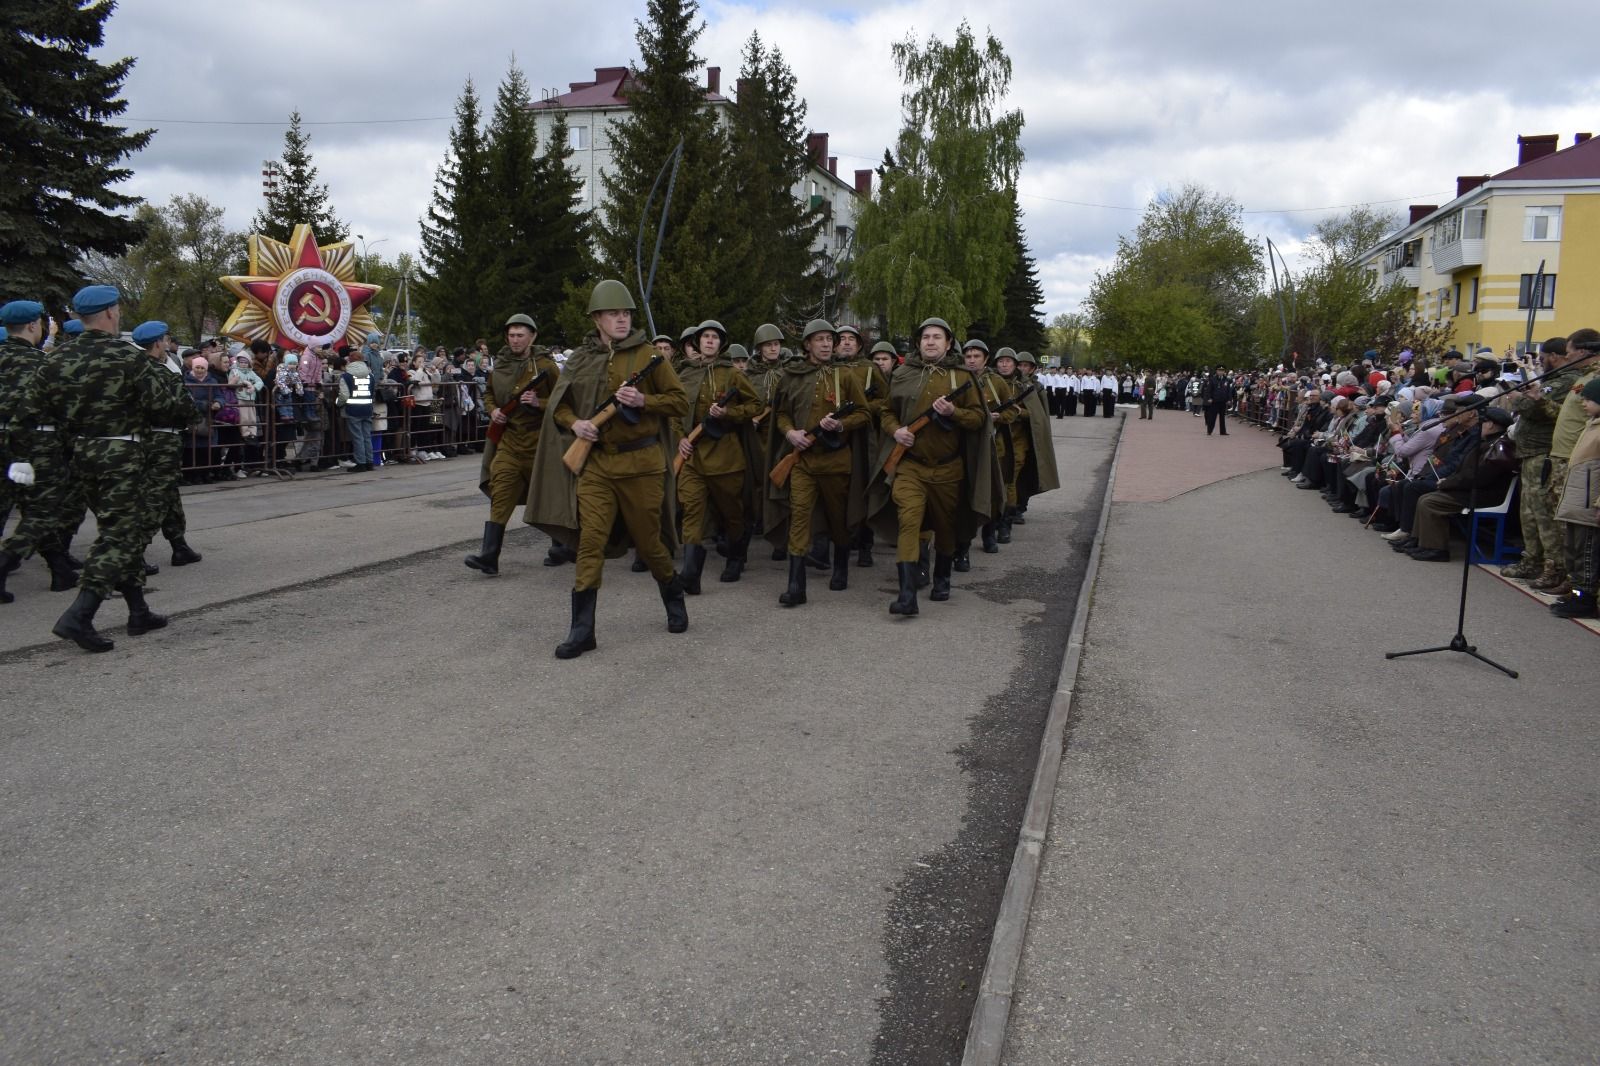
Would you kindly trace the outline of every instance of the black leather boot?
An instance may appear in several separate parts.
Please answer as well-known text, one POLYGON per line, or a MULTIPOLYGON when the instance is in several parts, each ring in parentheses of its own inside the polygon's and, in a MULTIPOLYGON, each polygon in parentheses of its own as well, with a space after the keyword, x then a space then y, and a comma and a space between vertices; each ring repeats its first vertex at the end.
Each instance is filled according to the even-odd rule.
POLYGON ((965 542, 957 547, 954 557, 953 567, 956 572, 969 572, 971 568, 970 557, 970 542, 965 542))
POLYGON ((681 573, 681 580, 685 594, 697 596, 701 594, 701 578, 707 553, 705 547, 699 544, 691 544, 684 547, 684 566, 681 573))
POLYGON ((889 607, 890 613, 896 615, 915 615, 919 613, 917 598, 917 575, 918 563, 900 562, 896 564, 899 584, 899 596, 889 607))
POLYGON ((1014 525, 1022 526, 1026 524, 1026 520, 1024 516, 1026 508, 1025 505, 1020 505, 1011 509, 1011 520, 1014 525))
POLYGON ((1009 544, 1012 540, 1012 513, 1010 508, 1006 508, 996 523, 996 539, 998 544, 1009 544))
POLYGON ((466 566, 489 576, 496 576, 499 572, 498 563, 503 544, 505 525, 493 522, 485 522, 482 544, 479 553, 465 557, 464 562, 466 566))
POLYGON ((737 582, 741 576, 746 563, 751 536, 748 530, 743 536, 729 546, 727 559, 719 579, 723 583, 737 582))
POLYGON ((568 546, 552 540, 552 543, 543 562, 545 567, 554 567, 576 562, 576 552, 568 546))
POLYGON ((0 550, 0 604, 6 604, 14 602, 15 596, 5 589, 5 582, 9 575, 20 567, 22 561, 21 557, 8 551, 0 550))
POLYGON ((780 604, 786 607, 798 606, 806 603, 806 576, 807 562, 805 556, 788 555, 789 571, 788 589, 778 597, 780 604))
POLYGON ((145 600, 143 588, 129 584, 118 588, 129 608, 127 630, 130 636, 138 636, 151 631, 165 628, 169 622, 167 618, 152 611, 145 600))
POLYGON ((84 650, 91 652, 106 652, 113 649, 114 642, 98 633, 93 624, 93 619, 102 601, 100 595, 81 589, 74 602, 53 626, 52 633, 59 638, 72 641, 84 650))
POLYGON ((829 542, 825 534, 814 535, 810 550, 804 558, 808 566, 821 570, 829 569, 830 563, 828 550, 829 542))
POLYGON ((159 565, 146 562, 143 565, 143 571, 145 576, 153 576, 159 573, 159 565))
POLYGON ((922 542, 920 547, 916 573, 916 587, 920 589, 929 586, 929 548, 927 542, 922 542))
POLYGON ((595 613, 598 589, 582 590, 573 590, 571 594, 571 626, 566 640, 556 647, 555 656, 559 659, 573 659, 586 652, 597 649, 595 634, 595 613))
POLYGON ((858 551, 856 565, 860 567, 870 567, 874 565, 873 550, 874 536, 871 528, 864 525, 861 529, 857 545, 858 551))
POLYGON ((666 610, 668 621, 668 631, 675 634, 682 633, 688 629, 689 623, 686 607, 684 582, 681 576, 675 573, 670 579, 664 582, 658 582, 661 598, 666 610))
POLYGON ((930 599, 934 601, 947 601, 950 597, 953 560, 951 555, 937 554, 935 558, 932 587, 930 599))
POLYGON ((636 551, 633 562, 630 568, 631 572, 638 573, 642 573, 648 571, 649 567, 636 551))
POLYGON ((79 571, 71 566, 65 552, 48 551, 42 553, 51 573, 50 591, 57 592, 71 590, 78 585, 79 571))
POLYGON ((786 548, 782 546, 778 546, 771 549, 771 561, 783 561, 787 556, 786 548))
POLYGON ((996 554, 1000 551, 996 536, 997 530, 995 522, 989 522, 982 527, 982 551, 987 554, 996 554))
POLYGON ((832 570, 829 585, 831 591, 840 591, 848 589, 848 581, 850 560, 848 543, 833 544, 832 555, 832 570))
POLYGON ((185 537, 179 536, 170 540, 172 550, 170 562, 173 566, 182 566, 200 562, 202 558, 201 554, 193 550, 186 542, 185 537))

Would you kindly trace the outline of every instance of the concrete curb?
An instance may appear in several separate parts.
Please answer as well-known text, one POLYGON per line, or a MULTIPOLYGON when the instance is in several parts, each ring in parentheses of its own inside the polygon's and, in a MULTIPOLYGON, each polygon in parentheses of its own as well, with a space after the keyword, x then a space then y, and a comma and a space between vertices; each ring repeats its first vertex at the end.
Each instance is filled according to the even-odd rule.
POLYGON ((1121 419, 1106 488, 1057 683, 1041 741, 1040 752, 1014 856, 992 938, 962 1058, 962 1066, 999 1066, 1045 841, 1064 748, 1065 734, 1084 645, 1084 638, 1104 540, 1114 496, 1116 474, 1127 420, 1125 412, 1121 419))

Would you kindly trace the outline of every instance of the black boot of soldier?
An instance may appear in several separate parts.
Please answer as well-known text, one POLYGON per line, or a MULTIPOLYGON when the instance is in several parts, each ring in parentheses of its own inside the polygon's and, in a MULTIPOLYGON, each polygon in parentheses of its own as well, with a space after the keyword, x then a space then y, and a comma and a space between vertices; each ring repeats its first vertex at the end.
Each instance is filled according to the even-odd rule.
POLYGON ((499 572, 498 563, 502 548, 505 531, 503 523, 485 522, 482 543, 479 553, 465 557, 464 562, 466 566, 489 576, 496 576, 499 572))
POLYGON ((951 584, 951 575, 953 567, 953 559, 951 555, 937 554, 935 558, 932 587, 930 599, 934 601, 945 601, 950 598, 951 584))
POLYGON ((551 546, 548 550, 543 565, 547 567, 554 567, 576 562, 576 553, 570 548, 552 539, 551 546))
POLYGON ((65 553, 51 551, 42 553, 51 573, 51 581, 50 590, 54 592, 68 591, 78 586, 79 571, 71 566, 65 553))
POLYGON ((859 535, 857 547, 858 551, 856 563, 857 567, 870 567, 874 565, 873 551, 874 536, 870 527, 863 525, 859 535))
POLYGON ((649 568, 643 559, 636 553, 630 568, 631 572, 638 573, 646 572, 649 568))
POLYGON ((832 570, 829 583, 830 591, 841 591, 848 589, 848 583, 850 559, 850 550, 848 544, 844 543, 834 544, 832 551, 832 570))
POLYGON ((705 546, 698 544, 684 546, 684 565, 681 575, 684 592, 689 595, 701 595, 701 578, 707 554, 705 546))
POLYGON ((6 580, 11 573, 18 569, 22 561, 20 557, 8 551, 0 550, 0 603, 8 604, 14 602, 15 596, 4 588, 6 580))
POLYGON ((788 559, 789 567, 788 587, 784 593, 780 594, 779 601, 782 606, 791 607, 806 603, 807 560, 804 556, 790 555, 788 559))
POLYGON ((923 542, 920 547, 916 575, 916 587, 920 589, 929 586, 929 548, 927 543, 923 542))
POLYGON ((1026 524, 1026 520, 1024 516, 1026 510, 1026 506, 1020 504, 1016 507, 1012 508, 1011 520, 1016 525, 1020 526, 1026 524))
POLYGON ((989 522, 982 527, 982 551, 987 554, 995 554, 999 552, 997 536, 997 526, 995 522, 989 522))
POLYGON ((106 652, 114 649, 113 641, 100 635, 93 625, 93 619, 102 601, 100 595, 81 589, 73 603, 54 625, 52 633, 59 638, 72 641, 84 650, 91 652, 106 652))
POLYGON ((684 582, 681 576, 675 573, 668 581, 658 582, 661 598, 666 610, 669 633, 679 634, 688 630, 689 622, 686 608, 684 582))
POLYGON ((171 539, 170 543, 172 548, 171 564, 175 566, 181 566, 199 562, 203 559, 201 554, 193 550, 182 536, 171 539))
POLYGON ((1011 512, 1008 507, 996 523, 996 539, 999 544, 1007 544, 1012 542, 1012 531, 1011 512))
POLYGON ((746 563, 751 536, 748 530, 743 536, 729 546, 727 558, 719 580, 724 583, 737 582, 741 576, 746 563))
POLYGON ((917 589, 917 575, 918 563, 900 562, 896 564, 899 583, 899 597, 889 606, 890 614, 908 616, 918 614, 917 589))
POLYGON ((957 546, 952 568, 957 572, 969 572, 971 568, 970 555, 970 541, 957 546))
POLYGON ((138 636, 148 632, 166 627, 168 623, 167 618, 152 611, 145 600, 143 588, 130 584, 123 586, 119 589, 129 609, 127 629, 130 636, 138 636))
POLYGON ((813 537, 810 550, 804 558, 808 566, 821 570, 829 569, 830 565, 829 552, 829 541, 825 533, 813 537))
POLYGON ((581 590, 573 590, 571 594, 571 624, 567 639, 555 648, 555 656, 559 659, 573 659, 586 652, 597 649, 595 634, 595 614, 598 589, 581 590))

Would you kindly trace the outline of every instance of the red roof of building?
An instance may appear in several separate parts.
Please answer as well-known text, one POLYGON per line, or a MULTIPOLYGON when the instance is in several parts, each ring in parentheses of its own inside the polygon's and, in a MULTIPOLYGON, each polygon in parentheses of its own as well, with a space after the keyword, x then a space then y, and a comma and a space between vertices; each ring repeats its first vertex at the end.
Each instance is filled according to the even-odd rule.
MULTIPOLYGON (((595 68, 595 80, 569 83, 569 92, 534 102, 529 106, 534 109, 578 110, 627 107, 626 91, 634 81, 633 71, 626 67, 595 68)), ((705 94, 706 101, 711 103, 728 102, 728 98, 708 89, 705 94)))
POLYGON ((1492 181, 1521 180, 1571 180, 1600 178, 1600 138, 1590 138, 1569 147, 1493 175, 1492 181))

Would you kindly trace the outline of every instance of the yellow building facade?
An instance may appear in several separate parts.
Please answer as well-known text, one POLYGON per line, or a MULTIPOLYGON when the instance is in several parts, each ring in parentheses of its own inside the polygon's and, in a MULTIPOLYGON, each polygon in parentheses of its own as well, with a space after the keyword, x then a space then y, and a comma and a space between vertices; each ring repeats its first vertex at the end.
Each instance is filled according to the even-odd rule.
POLYGON ((1413 207, 1411 222, 1365 255, 1376 286, 1400 285, 1414 292, 1416 315, 1425 322, 1454 324, 1453 346, 1466 354, 1485 347, 1502 356, 1523 350, 1530 309, 1534 309, 1533 344, 1586 327, 1600 328, 1600 142, 1580 133, 1571 147, 1558 151, 1556 135, 1518 138, 1522 157, 1516 167, 1491 176, 1457 178, 1458 197, 1441 207, 1413 207), (1542 263, 1543 291, 1535 294, 1542 263))

